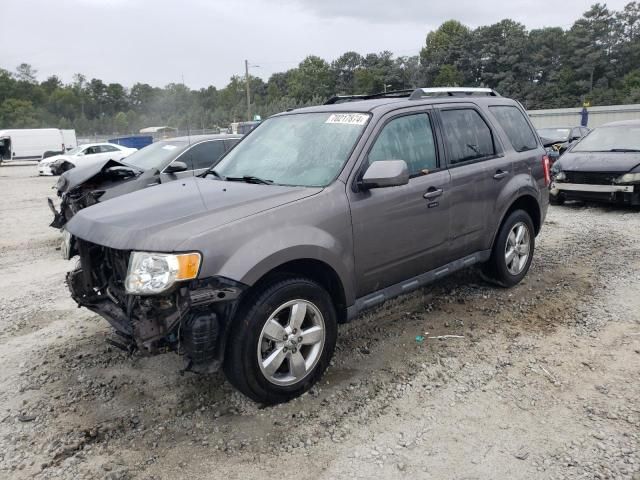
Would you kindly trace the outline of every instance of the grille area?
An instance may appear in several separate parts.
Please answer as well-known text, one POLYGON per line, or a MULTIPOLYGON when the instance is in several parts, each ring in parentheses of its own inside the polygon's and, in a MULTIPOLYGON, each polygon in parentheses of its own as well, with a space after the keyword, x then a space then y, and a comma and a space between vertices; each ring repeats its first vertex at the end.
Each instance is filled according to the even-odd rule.
POLYGON ((79 251, 83 268, 92 278, 93 287, 101 291, 107 289, 121 301, 124 296, 124 281, 126 277, 130 252, 121 250, 112 249, 84 241, 79 241, 79 251))
POLYGON ((613 184, 615 179, 620 175, 619 173, 601 172, 585 172, 565 171, 566 179, 566 183, 588 184, 599 185, 608 185, 613 184))

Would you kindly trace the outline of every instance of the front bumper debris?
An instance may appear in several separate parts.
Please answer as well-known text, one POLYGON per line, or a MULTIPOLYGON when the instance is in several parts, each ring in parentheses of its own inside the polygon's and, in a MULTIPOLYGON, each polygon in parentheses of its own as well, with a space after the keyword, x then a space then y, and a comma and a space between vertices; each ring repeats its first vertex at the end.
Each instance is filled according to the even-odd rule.
POLYGON ((600 202, 612 203, 635 206, 640 205, 640 186, 635 185, 601 184, 573 183, 557 182, 553 182, 550 188, 550 194, 556 197, 560 197, 566 200, 576 200, 600 202))
POLYGON ((191 370, 208 372, 216 369, 222 359, 229 318, 233 318, 239 299, 247 286, 218 276, 178 284, 169 291, 160 295, 144 296, 129 295, 125 292, 124 285, 130 252, 106 248, 77 239, 76 246, 80 255, 80 266, 67 274, 67 284, 76 303, 102 316, 113 326, 126 349, 135 348, 149 355, 173 351, 187 357, 191 370))
POLYGON ((619 192, 634 193, 634 185, 602 185, 586 184, 564 183, 559 182, 554 184, 552 191, 555 187, 558 191, 586 192, 609 193, 619 192))

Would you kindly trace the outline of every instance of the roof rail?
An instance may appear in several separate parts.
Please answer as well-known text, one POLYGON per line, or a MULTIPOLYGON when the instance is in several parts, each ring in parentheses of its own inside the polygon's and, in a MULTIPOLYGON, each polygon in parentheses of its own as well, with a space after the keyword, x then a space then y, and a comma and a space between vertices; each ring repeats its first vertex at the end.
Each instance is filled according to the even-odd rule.
POLYGON ((409 100, 415 100, 430 96, 470 96, 474 95, 495 96, 501 96, 494 90, 489 88, 479 87, 438 87, 434 88, 418 88, 413 91, 409 97, 409 100))
POLYGON ((406 89, 402 90, 396 90, 372 94, 350 95, 339 95, 332 97, 325 102, 324 105, 328 105, 349 102, 366 100, 380 98, 396 98, 407 97, 414 92, 414 89, 406 89))

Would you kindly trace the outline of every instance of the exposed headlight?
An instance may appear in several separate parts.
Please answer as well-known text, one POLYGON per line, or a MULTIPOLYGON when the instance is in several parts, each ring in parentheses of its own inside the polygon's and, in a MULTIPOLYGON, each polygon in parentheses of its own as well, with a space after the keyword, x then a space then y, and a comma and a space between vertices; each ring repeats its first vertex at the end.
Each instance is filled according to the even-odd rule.
POLYGON ((640 172, 636 173, 628 173, 623 175, 619 177, 615 180, 615 183, 623 184, 636 183, 640 183, 640 172))
POLYGON ((193 279, 197 277, 201 261, 200 253, 172 254, 141 252, 133 252, 130 257, 125 287, 128 294, 145 295, 157 294, 167 290, 178 281, 193 279))
POLYGON ((62 190, 66 187, 67 183, 67 179, 65 175, 61 175, 58 179, 57 184, 56 182, 55 188, 58 190, 62 190))
POLYGON ((559 171, 556 175, 555 173, 554 180, 557 181, 562 181, 566 180, 566 176, 565 172, 561 171, 559 171))

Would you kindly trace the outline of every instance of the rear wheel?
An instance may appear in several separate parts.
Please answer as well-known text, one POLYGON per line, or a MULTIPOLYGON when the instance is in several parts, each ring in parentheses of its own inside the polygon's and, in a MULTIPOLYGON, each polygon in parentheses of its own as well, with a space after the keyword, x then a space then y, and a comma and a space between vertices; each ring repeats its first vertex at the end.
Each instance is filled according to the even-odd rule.
POLYGON ((319 379, 329 364, 335 345, 337 333, 336 313, 331 298, 325 289, 312 280, 304 278, 290 278, 266 285, 250 297, 240 309, 230 335, 224 362, 224 371, 229 381, 243 393, 257 402, 271 404, 287 401, 304 393, 319 379))
POLYGON ((532 260, 535 247, 535 232, 532 220, 528 213, 523 210, 515 210, 504 221, 499 231, 495 241, 490 259, 484 267, 484 273, 491 281, 505 287, 510 287, 516 285, 526 276, 532 260))

